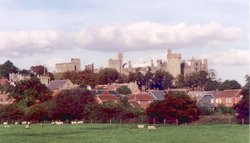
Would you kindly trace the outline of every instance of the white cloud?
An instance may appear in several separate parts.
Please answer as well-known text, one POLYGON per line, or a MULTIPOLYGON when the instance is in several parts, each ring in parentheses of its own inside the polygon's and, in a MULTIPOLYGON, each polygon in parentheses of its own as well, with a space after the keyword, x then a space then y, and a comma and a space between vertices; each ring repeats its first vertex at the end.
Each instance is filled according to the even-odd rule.
POLYGON ((222 66, 233 66, 250 65, 250 50, 235 49, 231 49, 228 51, 224 51, 213 53, 207 54, 202 56, 203 58, 207 58, 209 63, 209 64, 213 65, 222 66))
POLYGON ((72 44, 72 42, 70 42, 70 37, 67 35, 61 32, 49 31, 33 31, 29 32, 25 31, 20 31, 18 32, 0 32, 0 49, 1 55, 6 56, 11 56, 16 57, 24 55, 40 54, 38 53, 43 52, 47 52, 47 53, 52 51, 58 49, 66 48, 67 46, 72 44))
POLYGON ((169 47, 173 48, 202 47, 210 46, 216 44, 227 41, 233 41, 239 39, 242 34, 241 29, 234 27, 223 27, 216 22, 212 22, 204 24, 188 25, 182 23, 170 26, 151 22, 138 22, 126 26, 122 26, 117 24, 111 24, 99 26, 94 26, 86 29, 80 32, 68 33, 53 31, 30 31, 8 32, 0 32, 0 55, 7 57, 10 56, 14 57, 31 54, 36 54, 42 52, 51 52, 57 50, 74 48, 79 47, 84 49, 104 51, 132 51, 154 49, 164 49, 169 47))
POLYGON ((171 26, 156 23, 148 22, 137 22, 124 27, 117 24, 113 24, 93 27, 84 31, 80 32, 76 34, 76 42, 81 46, 89 49, 107 51, 119 51, 140 50, 171 47, 172 48, 194 47, 203 46, 209 46, 224 41, 232 41, 240 38, 242 31, 238 28, 234 27, 230 27, 224 28, 215 22, 211 22, 203 25, 199 24, 190 26, 183 23, 171 26))
POLYGON ((49 70, 53 70, 55 66, 56 63, 64 63, 65 61, 65 59, 64 58, 60 58, 54 57, 55 58, 48 59, 46 65, 48 66, 49 70))

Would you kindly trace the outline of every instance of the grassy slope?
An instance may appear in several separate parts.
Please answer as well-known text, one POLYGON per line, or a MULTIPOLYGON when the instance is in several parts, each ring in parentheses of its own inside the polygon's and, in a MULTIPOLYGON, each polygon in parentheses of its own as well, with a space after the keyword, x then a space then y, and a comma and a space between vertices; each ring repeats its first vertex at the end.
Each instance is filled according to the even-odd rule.
POLYGON ((20 125, 16 126, 11 124, 10 128, 4 128, 1 124, 0 129, 0 143, 65 143, 132 143, 249 143, 249 126, 233 125, 209 125, 187 126, 164 126, 157 127, 157 131, 149 131, 146 129, 137 129, 135 125, 119 125, 97 124, 86 124, 82 125, 66 125, 60 126, 46 125, 45 127, 41 127, 38 125, 32 125, 30 129, 26 129, 20 125))

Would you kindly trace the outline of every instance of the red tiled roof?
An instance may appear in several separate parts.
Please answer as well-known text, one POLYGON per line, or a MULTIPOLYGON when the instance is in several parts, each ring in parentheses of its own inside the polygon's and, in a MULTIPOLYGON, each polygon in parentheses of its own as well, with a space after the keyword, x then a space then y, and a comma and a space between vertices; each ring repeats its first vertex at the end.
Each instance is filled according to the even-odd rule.
POLYGON ((147 93, 145 92, 140 92, 142 93, 132 94, 133 95, 129 96, 129 100, 141 101, 145 100, 144 101, 146 100, 147 102, 148 100, 151 101, 155 99, 147 93))
POLYGON ((129 101, 129 103, 133 106, 131 107, 138 108, 142 108, 138 102, 134 101, 129 101))
POLYGON ((98 85, 94 88, 99 90, 101 89, 104 90, 116 90, 117 86, 113 85, 98 85))
POLYGON ((7 85, 9 83, 8 79, 3 78, 1 79, 0 80, 0 84, 3 85, 7 85))
POLYGON ((106 92, 102 92, 104 93, 102 94, 97 95, 98 98, 102 101, 117 101, 118 99, 115 95, 111 94, 107 91, 104 91, 106 92))
POLYGON ((240 96, 241 89, 232 89, 230 90, 225 90, 220 92, 216 97, 217 98, 230 98, 238 96, 240 96))

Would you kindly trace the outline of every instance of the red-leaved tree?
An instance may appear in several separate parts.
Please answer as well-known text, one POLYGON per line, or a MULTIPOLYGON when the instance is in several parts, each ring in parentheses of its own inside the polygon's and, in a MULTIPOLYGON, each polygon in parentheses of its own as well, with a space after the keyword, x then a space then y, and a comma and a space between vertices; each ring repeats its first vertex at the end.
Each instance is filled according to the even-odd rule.
POLYGON ((175 121, 176 119, 180 122, 178 123, 189 123, 198 119, 198 115, 199 115, 198 109, 196 105, 196 102, 191 99, 190 97, 185 94, 179 93, 174 93, 176 94, 167 95, 164 101, 157 101, 150 104, 150 105, 146 110, 146 112, 148 123, 154 123, 152 122, 159 123, 163 123, 165 119, 165 121, 175 121))

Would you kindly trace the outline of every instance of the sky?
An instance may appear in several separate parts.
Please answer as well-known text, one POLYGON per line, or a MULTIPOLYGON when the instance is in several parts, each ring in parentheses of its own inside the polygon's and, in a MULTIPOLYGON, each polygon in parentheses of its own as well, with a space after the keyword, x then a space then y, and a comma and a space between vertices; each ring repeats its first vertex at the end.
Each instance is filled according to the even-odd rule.
POLYGON ((236 80, 243 85, 245 82, 244 76, 250 72, 249 25, 249 2, 245 0, 140 0, 36 0, 0 0, 0 64, 8 60, 12 61, 15 65, 21 69, 28 69, 32 66, 37 65, 45 65, 51 71, 55 71, 55 63, 66 62, 70 62, 70 58, 80 58, 82 70, 86 64, 94 63, 95 67, 107 67, 109 58, 116 58, 118 52, 124 52, 124 62, 130 61, 134 64, 139 64, 150 63, 151 58, 152 60, 161 59, 166 61, 167 49, 171 49, 175 53, 181 53, 183 60, 188 60, 192 58, 201 59, 208 58, 208 67, 215 70, 218 79, 225 80, 236 80))

